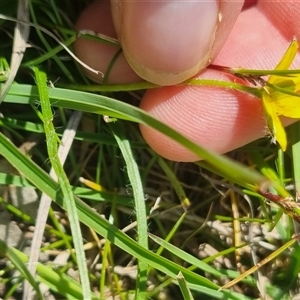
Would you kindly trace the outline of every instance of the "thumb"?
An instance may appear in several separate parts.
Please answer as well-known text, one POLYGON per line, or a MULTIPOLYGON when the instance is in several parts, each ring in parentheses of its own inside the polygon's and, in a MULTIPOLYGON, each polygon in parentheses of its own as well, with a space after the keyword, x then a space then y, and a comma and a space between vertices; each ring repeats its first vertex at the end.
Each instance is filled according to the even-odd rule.
POLYGON ((114 24, 126 58, 129 63, 138 75, 147 80, 160 85, 171 85, 179 83, 193 76, 207 66, 218 53, 225 42, 243 6, 243 0, 233 1, 216 0, 204 1, 179 1, 175 0, 149 1, 111 0, 111 4, 114 24))

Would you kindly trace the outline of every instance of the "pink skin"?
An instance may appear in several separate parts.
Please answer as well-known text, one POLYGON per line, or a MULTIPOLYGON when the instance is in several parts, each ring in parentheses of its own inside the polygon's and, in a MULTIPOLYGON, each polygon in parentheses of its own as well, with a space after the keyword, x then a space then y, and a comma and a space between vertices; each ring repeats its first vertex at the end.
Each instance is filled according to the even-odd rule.
MULTIPOLYGON (((221 153, 237 148, 266 134, 266 128, 260 100, 245 94, 234 91, 217 88, 199 87, 179 87, 171 86, 147 91, 140 106, 154 116, 173 127, 196 142, 205 147, 221 153)), ((213 63, 224 66, 249 68, 270 69, 274 68, 286 50, 290 42, 295 35, 299 40, 300 24, 298 13, 300 6, 300 2, 280 2, 260 1, 249 9, 241 12, 229 36, 226 35, 237 16, 237 10, 231 15, 229 10, 223 10, 223 20, 217 31, 213 47, 209 50, 211 58, 215 57, 213 63), (220 49, 226 39, 225 45, 220 52, 220 49)), ((193 161, 198 159, 195 155, 151 128, 141 126, 142 133, 146 141, 156 152, 169 159, 179 161, 193 161)), ((219 72, 208 69, 199 73, 196 77, 201 78, 229 80, 226 75, 219 72)), ((300 58, 298 54, 294 63, 294 67, 299 68, 300 58)), ((87 49, 81 57, 85 59, 89 54, 87 49)), ((225 1, 219 6, 223 9, 225 1)), ((90 65, 97 69, 97 64, 90 65)), ((173 70, 164 70, 169 73, 173 70)), ((151 67, 147 66, 152 73, 151 67)))
POLYGON ((242 0, 230 1, 219 0, 201 1, 188 0, 182 1, 171 0, 157 1, 141 0, 137 1, 125 0, 112 0, 111 3, 115 27, 127 61, 140 76, 149 81, 161 85, 173 85, 193 76, 208 65, 220 50, 231 30, 243 4, 242 0))
MULTIPOLYGON (((101 33, 107 36, 117 39, 117 35, 113 25, 110 4, 108 1, 95 1, 83 12, 77 22, 76 27, 77 30, 85 30, 87 29, 92 31, 101 33)), ((78 38, 74 46, 76 55, 84 60, 87 64, 104 73, 108 67, 109 63, 119 48, 83 38, 78 38)), ((128 83, 141 81, 141 79, 132 69, 128 64, 122 52, 116 61, 108 79, 108 83, 128 83)), ((102 76, 91 72, 84 69, 84 71, 89 78, 94 81, 99 83, 103 80, 102 76)))

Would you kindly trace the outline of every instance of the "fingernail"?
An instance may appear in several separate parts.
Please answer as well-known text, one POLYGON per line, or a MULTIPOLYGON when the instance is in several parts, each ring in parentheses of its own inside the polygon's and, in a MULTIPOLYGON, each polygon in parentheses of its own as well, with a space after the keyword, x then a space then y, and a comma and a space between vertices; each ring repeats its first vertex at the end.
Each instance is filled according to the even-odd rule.
POLYGON ((123 48, 125 56, 131 66, 137 74, 146 80, 162 85, 171 85, 179 83, 191 77, 207 66, 210 58, 210 53, 214 39, 216 28, 218 23, 219 5, 219 1, 215 0, 203 1, 173 1, 169 0, 160 2, 156 1, 115 1, 111 1, 114 14, 114 20, 117 33, 123 48))

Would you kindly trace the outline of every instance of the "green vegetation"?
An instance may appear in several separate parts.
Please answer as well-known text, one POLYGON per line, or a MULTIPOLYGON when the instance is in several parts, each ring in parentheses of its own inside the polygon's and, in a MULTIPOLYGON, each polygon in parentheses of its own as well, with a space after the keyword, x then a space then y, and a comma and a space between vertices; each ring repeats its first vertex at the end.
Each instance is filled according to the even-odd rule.
MULTIPOLYGON (((0 206, 1 220, 6 220, 0 230, 7 233, 14 224, 26 239, 12 245, 8 234, 0 238, 0 297, 4 299, 16 299, 33 288, 39 298, 46 298, 45 293, 49 292, 57 299, 111 299, 218 299, 254 299, 268 295, 271 299, 288 299, 299 291, 300 247, 293 236, 296 232, 294 221, 300 221, 300 211, 294 198, 300 178, 299 162, 300 132, 299 122, 287 128, 288 150, 284 152, 264 139, 255 142, 226 156, 217 155, 198 145, 136 107, 136 98, 140 98, 144 89, 155 87, 149 83, 125 85, 93 85, 82 73, 78 64, 63 47, 71 49, 77 33, 71 27, 88 1, 53 0, 46 2, 39 0, 30 0, 28 13, 30 17, 30 45, 19 65, 18 58, 9 65, 12 54, 15 20, 19 6, 17 1, 4 1, 0 3, 0 86, 1 90, 0 147, 0 206), (148 125, 171 137, 205 160, 194 163, 174 163, 161 158, 146 145, 140 134, 137 123, 148 125), (232 287, 223 286, 253 266, 256 270, 232 287), (31 202, 33 193, 38 200, 29 210, 23 204, 31 202), (259 269, 259 261, 269 262, 259 269), (35 264, 35 257, 39 257, 42 262, 35 264), (12 201, 15 192, 18 201, 12 201), (58 39, 66 46, 60 46, 58 39), (23 289, 22 282, 28 283, 23 289)), ((188 84, 213 85, 237 89, 260 96, 264 93, 264 89, 213 81, 190 80, 188 84)), ((25 37, 28 22, 24 16, 23 28, 25 37)), ((242 76, 248 76, 244 70, 234 70, 242 76)), ((18 39, 19 47, 24 47, 23 39, 18 39)), ((269 73, 260 72, 255 78, 269 73)), ((290 95, 291 87, 285 87, 290 95)))

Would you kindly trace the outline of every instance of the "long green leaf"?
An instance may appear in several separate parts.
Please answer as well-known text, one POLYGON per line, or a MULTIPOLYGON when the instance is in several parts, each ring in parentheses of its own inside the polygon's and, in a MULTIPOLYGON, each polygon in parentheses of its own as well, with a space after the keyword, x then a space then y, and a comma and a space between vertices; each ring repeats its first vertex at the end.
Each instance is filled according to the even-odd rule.
POLYGON ((186 262, 197 267, 202 270, 217 276, 222 276, 225 274, 223 274, 212 267, 206 263, 198 259, 182 250, 168 242, 164 240, 159 237, 149 233, 149 237, 154 241, 163 247, 170 252, 184 260, 186 262))
MULTIPOLYGON (((55 88, 51 91, 50 96, 51 104, 59 107, 79 110, 99 114, 108 115, 112 117, 120 118, 143 124, 154 128, 175 140, 180 144, 186 147, 192 152, 204 159, 212 166, 218 169, 220 174, 224 177, 234 182, 253 190, 253 189, 269 181, 259 173, 253 170, 249 170, 242 165, 224 156, 217 154, 198 145, 163 123, 152 117, 144 111, 140 109, 120 101, 108 97, 77 91, 67 90, 55 88)), ((4 101, 6 102, 24 104, 34 104, 38 97, 37 88, 29 85, 13 85, 4 101)))
MULTIPOLYGON (((148 249, 147 222, 147 216, 143 186, 140 175, 139 169, 134 157, 130 144, 120 126, 118 122, 114 124, 110 122, 110 127, 122 153, 122 155, 126 163, 126 168, 132 189, 134 198, 135 209, 137 224, 138 244, 147 249, 148 249)), ((145 260, 138 260, 138 278, 137 282, 136 289, 135 299, 139 300, 146 299, 147 282, 147 278, 148 264, 143 261, 145 260)))
POLYGON ((38 85, 39 97, 41 105, 43 122, 45 131, 48 154, 51 164, 56 174, 64 200, 64 204, 67 210, 71 229, 80 277, 83 289, 83 299, 90 299, 91 295, 88 271, 85 255, 83 248, 83 240, 73 192, 65 172, 58 156, 58 145, 59 139, 57 135, 52 121, 53 119, 53 114, 49 99, 49 94, 47 84, 47 78, 46 73, 36 68, 33 68, 37 85, 38 85))

